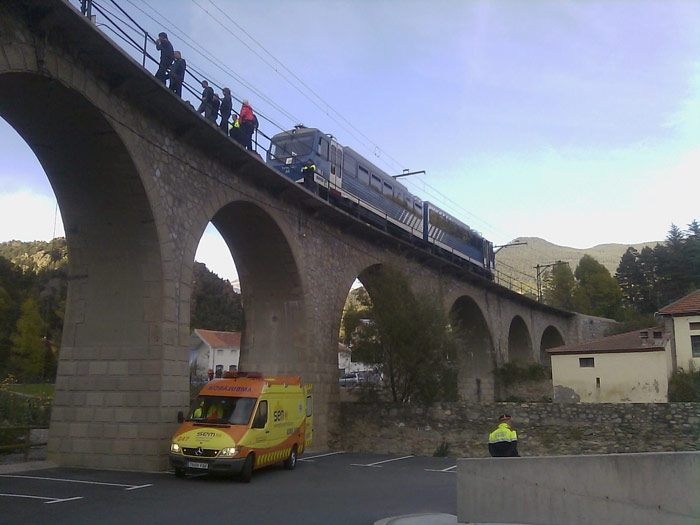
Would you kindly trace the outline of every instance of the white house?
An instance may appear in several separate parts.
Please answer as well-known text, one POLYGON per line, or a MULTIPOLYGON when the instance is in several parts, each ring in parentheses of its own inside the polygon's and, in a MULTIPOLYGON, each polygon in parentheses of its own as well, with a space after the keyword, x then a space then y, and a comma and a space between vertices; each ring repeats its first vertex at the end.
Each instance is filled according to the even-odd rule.
POLYGON ((241 332, 227 332, 195 329, 191 335, 190 346, 190 367, 192 380, 206 380, 210 369, 215 376, 220 377, 224 372, 237 370, 240 354, 241 332))
POLYGON ((616 335, 592 341, 552 348, 547 351, 551 357, 553 389, 553 398, 555 402, 564 402, 620 403, 624 402, 655 403, 668 401, 668 379, 672 372, 671 347, 670 338, 661 326, 616 335))
POLYGON ((666 330, 671 334, 672 345, 671 350, 672 366, 674 370, 681 369, 686 371, 695 370, 700 370, 700 289, 661 309, 656 315, 664 321, 666 330))

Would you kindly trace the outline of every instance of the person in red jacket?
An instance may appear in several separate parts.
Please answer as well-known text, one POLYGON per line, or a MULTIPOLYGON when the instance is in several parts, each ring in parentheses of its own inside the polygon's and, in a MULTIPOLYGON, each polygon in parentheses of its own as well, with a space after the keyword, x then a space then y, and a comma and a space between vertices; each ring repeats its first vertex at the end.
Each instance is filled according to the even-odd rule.
POLYGON ((252 135, 256 126, 257 120, 253 112, 252 108, 247 100, 243 100, 239 116, 240 132, 239 130, 241 143, 247 150, 252 150, 252 135))

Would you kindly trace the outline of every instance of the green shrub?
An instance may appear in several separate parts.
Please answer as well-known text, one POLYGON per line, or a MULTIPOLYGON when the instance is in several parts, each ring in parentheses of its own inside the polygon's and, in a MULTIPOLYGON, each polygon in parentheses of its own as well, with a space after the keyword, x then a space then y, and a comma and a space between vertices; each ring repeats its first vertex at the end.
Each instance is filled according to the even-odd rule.
POLYGON ((692 370, 687 372, 681 368, 677 371, 673 373, 669 381, 669 401, 674 402, 700 402, 700 371, 692 370))
POLYGON ((433 457, 447 457, 449 453, 449 445, 444 439, 441 444, 438 447, 433 454, 433 457))
POLYGON ((517 362, 509 362, 494 370, 494 375, 497 382, 504 386, 509 386, 518 383, 529 381, 537 381, 551 379, 551 370, 546 366, 535 363, 526 364, 522 365, 517 362))

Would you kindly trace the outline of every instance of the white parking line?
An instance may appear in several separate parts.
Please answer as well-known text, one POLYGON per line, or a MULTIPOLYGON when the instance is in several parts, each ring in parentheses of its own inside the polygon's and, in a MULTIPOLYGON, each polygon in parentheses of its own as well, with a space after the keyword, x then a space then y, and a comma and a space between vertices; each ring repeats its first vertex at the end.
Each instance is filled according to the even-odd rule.
POLYGON ((432 472, 440 472, 455 473, 457 465, 456 465, 443 469, 424 469, 425 471, 432 472))
POLYGON ((341 452, 334 452, 307 457, 303 458, 299 458, 298 461, 309 461, 313 462, 314 459, 324 457, 346 453, 343 451, 339 451, 341 452))
POLYGON ((83 497, 61 498, 54 498, 38 496, 31 495, 15 494, 10 494, 0 493, 0 497, 14 497, 32 499, 49 500, 43 503, 50 504, 59 503, 63 502, 76 500, 83 499, 83 497))
POLYGON ((125 490, 134 490, 152 486, 152 484, 140 485, 140 486, 121 484, 89 481, 58 478, 15 475, 0 475, 0 477, 41 480, 43 480, 73 483, 97 485, 119 487, 125 487, 125 490))
POLYGON ((381 468, 380 465, 386 463, 390 462, 397 461, 414 457, 414 456, 410 455, 409 456, 405 456, 403 457, 390 459, 377 462, 370 464, 352 464, 352 466, 370 467, 374 467, 381 468))

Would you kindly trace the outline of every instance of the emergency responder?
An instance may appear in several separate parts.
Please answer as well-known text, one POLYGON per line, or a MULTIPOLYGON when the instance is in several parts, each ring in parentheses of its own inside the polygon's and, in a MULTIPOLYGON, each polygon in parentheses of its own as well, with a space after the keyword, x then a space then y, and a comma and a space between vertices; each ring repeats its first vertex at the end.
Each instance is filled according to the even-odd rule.
POLYGON ((508 414, 504 414, 499 417, 499 425, 489 436, 489 443, 488 445, 491 456, 496 457, 519 457, 517 446, 517 432, 510 426, 511 416, 508 414))
POLYGON ((223 407, 220 402, 216 401, 209 406, 207 413, 207 420, 217 420, 223 418, 223 407))
POLYGON ((301 171, 304 178, 303 186, 313 192, 315 191, 314 174, 316 171, 316 167, 312 159, 309 158, 304 166, 301 171))
POLYGON ((198 419, 202 418, 204 414, 203 412, 204 406, 204 401, 201 401, 199 406, 193 411, 193 413, 192 417, 198 419))

